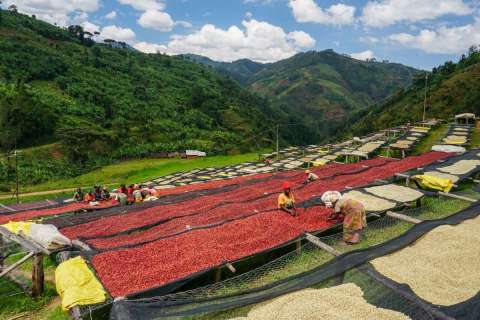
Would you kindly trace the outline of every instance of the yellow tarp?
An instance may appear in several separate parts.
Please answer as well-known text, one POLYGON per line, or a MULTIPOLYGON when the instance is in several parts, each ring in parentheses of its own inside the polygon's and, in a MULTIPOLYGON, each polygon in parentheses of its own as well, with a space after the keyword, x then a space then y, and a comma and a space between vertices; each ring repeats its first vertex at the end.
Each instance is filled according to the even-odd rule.
POLYGON ((429 128, 425 127, 414 127, 409 131, 416 132, 427 133, 431 130, 429 128))
POLYGON ((70 259, 60 264, 55 272, 56 289, 62 300, 62 308, 66 310, 79 305, 90 305, 105 302, 107 294, 101 284, 96 278, 92 271, 91 271, 82 257, 75 257, 77 258, 70 259))
POLYGON ((12 221, 8 223, 1 226, 15 234, 19 234, 22 233, 27 236, 30 235, 30 228, 33 223, 31 222, 14 222, 12 221))
POLYGON ((318 159, 320 160, 313 161, 311 162, 313 166, 317 167, 322 166, 328 163, 329 161, 330 163, 330 160, 324 159, 318 159))
POLYGON ((441 178, 430 175, 418 175, 413 177, 420 185, 422 188, 442 191, 448 193, 453 187, 453 183, 451 179, 441 178))

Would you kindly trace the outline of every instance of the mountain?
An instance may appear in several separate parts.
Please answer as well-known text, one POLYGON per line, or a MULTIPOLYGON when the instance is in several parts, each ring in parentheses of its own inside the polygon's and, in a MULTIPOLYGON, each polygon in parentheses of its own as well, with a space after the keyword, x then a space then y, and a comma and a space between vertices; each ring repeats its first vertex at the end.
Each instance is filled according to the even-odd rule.
MULTIPOLYGON (((458 63, 448 62, 432 70, 428 79, 427 102, 426 114, 427 118, 435 118, 448 119, 459 113, 471 112, 480 115, 480 48, 472 47, 468 53, 462 56, 458 63)), ((411 87, 405 90, 399 91, 387 101, 367 110, 352 114, 348 122, 356 124, 352 127, 353 134, 361 134, 395 125, 422 120, 423 114, 425 91, 425 75, 423 74, 415 78, 411 87)))
POLYGON ((371 61, 361 61, 336 53, 332 49, 320 52, 308 52, 298 54, 288 59, 275 63, 260 71, 249 80, 249 86, 254 92, 267 96, 275 107, 288 114, 296 122, 306 123, 313 139, 335 139, 332 133, 350 114, 366 109, 376 101, 382 100, 400 88, 409 86, 414 75, 419 71, 399 64, 371 61))
POLYGON ((281 117, 288 123, 300 123, 305 136, 309 142, 315 142, 336 137, 330 137, 350 115, 366 109, 371 105, 410 85, 414 76, 419 70, 396 63, 357 60, 345 55, 338 54, 332 50, 300 53, 288 59, 269 64, 262 65, 248 60, 242 60, 231 63, 220 63, 201 56, 189 56, 193 60, 209 66, 230 75, 252 91, 268 98, 281 117))
POLYGON ((231 62, 218 62, 211 59, 207 57, 202 56, 193 54, 184 54, 183 57, 210 67, 216 70, 217 72, 225 74, 230 76, 236 80, 243 85, 247 85, 251 77, 269 65, 260 63, 247 59, 242 59, 231 62))
POLYGON ((16 140, 19 146, 29 146, 44 142, 60 141, 74 160, 84 161, 91 157, 104 156, 133 156, 152 151, 181 150, 188 148, 202 149, 208 152, 221 152, 247 150, 272 139, 268 125, 276 114, 264 100, 249 92, 231 79, 203 66, 180 57, 174 57, 158 54, 146 55, 119 43, 99 44, 89 39, 87 34, 79 27, 60 28, 18 13, 1 11, 0 32, 0 131, 9 133, 2 136, 3 146, 16 140))

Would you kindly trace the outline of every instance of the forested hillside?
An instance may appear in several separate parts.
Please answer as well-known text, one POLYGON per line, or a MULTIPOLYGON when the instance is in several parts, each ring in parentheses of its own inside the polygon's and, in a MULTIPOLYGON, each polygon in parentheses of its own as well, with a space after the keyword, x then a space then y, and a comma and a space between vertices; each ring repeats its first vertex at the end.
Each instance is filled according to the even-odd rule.
MULTIPOLYGON (((473 112, 480 116, 480 50, 476 47, 472 47, 467 54, 463 55, 458 63, 448 62, 432 70, 429 75, 427 95, 427 103, 426 114, 427 118, 440 118, 447 119, 458 113, 473 112)), ((385 103, 377 105, 369 110, 353 114, 347 119, 346 123, 354 123, 353 133, 357 135, 394 125, 423 120, 423 112, 425 88, 425 75, 423 74, 415 79, 412 86, 408 90, 400 91, 385 103)))
POLYGON ((279 114, 271 109, 266 101, 242 88, 229 77, 220 75, 210 69, 182 58, 156 54, 148 55, 126 48, 122 50, 122 44, 98 44, 90 39, 91 35, 76 27, 62 29, 27 16, 2 10, 0 26, 0 142, 3 150, 11 149, 15 143, 21 148, 59 141, 61 146, 55 150, 60 159, 64 155, 75 165, 119 158, 139 156, 149 152, 182 150, 193 148, 215 153, 246 151, 271 143, 274 119, 279 114))
POLYGON ((335 139, 334 133, 340 124, 352 114, 361 110, 366 110, 371 105, 410 85, 413 78, 418 70, 399 64, 373 61, 361 61, 337 53, 332 50, 327 50, 320 52, 312 52, 300 53, 288 59, 273 63, 264 65, 248 60, 241 60, 230 63, 216 62, 204 57, 188 55, 189 58, 230 75, 252 91, 268 98, 274 108, 287 115, 290 123, 301 123, 306 134, 309 138, 309 142, 315 142, 327 139, 335 139))
POLYGON ((243 152, 271 144, 274 128, 278 113, 273 111, 265 100, 247 91, 229 77, 220 75, 211 69, 182 58, 156 54, 148 55, 132 50, 120 43, 98 44, 90 39, 92 35, 77 27, 63 29, 18 13, 1 11, 0 31, 0 144, 4 152, 16 146, 22 148, 52 143, 51 148, 43 149, 40 157, 26 159, 21 164, 36 170, 26 170, 30 176, 38 173, 39 180, 68 172, 73 175, 96 164, 108 163, 115 159, 141 156, 150 152, 186 150, 190 148, 203 150, 212 153, 243 152))

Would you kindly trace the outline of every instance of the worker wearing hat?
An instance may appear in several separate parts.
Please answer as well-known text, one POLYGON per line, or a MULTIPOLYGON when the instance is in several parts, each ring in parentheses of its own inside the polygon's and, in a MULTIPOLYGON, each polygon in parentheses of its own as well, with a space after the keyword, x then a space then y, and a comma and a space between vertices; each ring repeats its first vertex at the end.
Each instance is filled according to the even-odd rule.
POLYGON ((307 183, 312 182, 317 180, 320 178, 317 175, 309 170, 306 170, 305 173, 307 176, 306 182, 304 183, 309 184, 307 183))
POLYGON ((295 201, 293 193, 291 192, 291 188, 289 183, 288 182, 284 182, 282 186, 283 190, 283 192, 279 195, 278 200, 278 208, 286 212, 295 217, 297 216, 297 213, 295 205, 295 201))
POLYGON ((321 198, 327 208, 334 208, 334 213, 329 218, 329 220, 335 220, 340 217, 343 218, 343 241, 341 241, 340 245, 350 245, 359 243, 361 239, 363 229, 367 226, 365 206, 361 203, 353 199, 344 199, 339 191, 328 191, 323 194, 321 198))

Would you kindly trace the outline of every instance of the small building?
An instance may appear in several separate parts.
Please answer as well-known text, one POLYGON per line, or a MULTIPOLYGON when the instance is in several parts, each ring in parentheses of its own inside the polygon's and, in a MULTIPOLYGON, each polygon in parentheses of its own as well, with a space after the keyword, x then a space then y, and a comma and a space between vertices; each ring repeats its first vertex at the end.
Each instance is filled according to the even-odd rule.
POLYGON ((476 115, 472 113, 465 113, 461 114, 455 115, 455 123, 459 125, 474 125, 476 120, 476 115))
POLYGON ((185 153, 186 158, 189 159, 201 157, 206 157, 207 155, 206 153, 201 151, 195 150, 186 150, 185 153))

